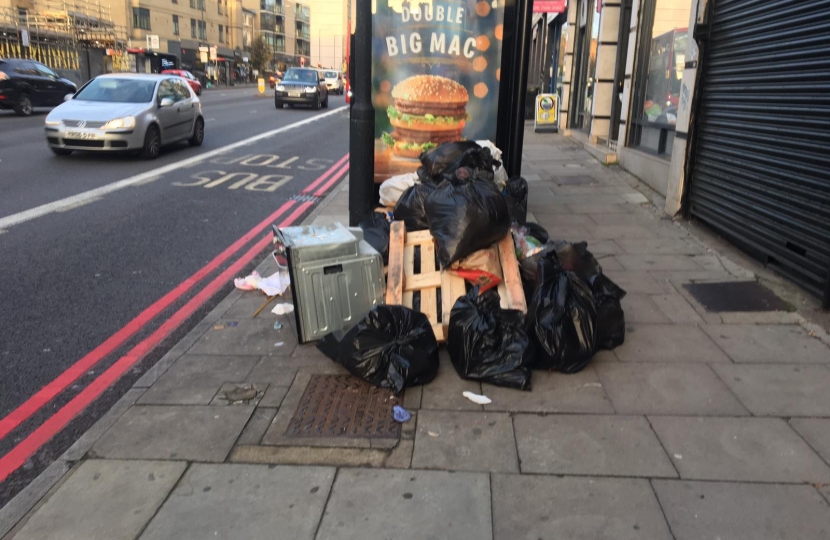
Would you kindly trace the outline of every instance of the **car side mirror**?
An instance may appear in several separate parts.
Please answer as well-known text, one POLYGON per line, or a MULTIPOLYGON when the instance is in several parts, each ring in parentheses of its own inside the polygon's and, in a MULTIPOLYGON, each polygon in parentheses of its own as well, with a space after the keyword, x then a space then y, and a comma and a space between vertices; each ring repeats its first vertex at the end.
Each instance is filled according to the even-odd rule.
POLYGON ((170 107, 174 105, 174 101, 173 99, 169 97, 165 97, 160 101, 159 106, 160 108, 170 107))
POLYGON ((64 100, 65 102, 71 100, 74 96, 74 94, 67 94, 64 96, 64 100))

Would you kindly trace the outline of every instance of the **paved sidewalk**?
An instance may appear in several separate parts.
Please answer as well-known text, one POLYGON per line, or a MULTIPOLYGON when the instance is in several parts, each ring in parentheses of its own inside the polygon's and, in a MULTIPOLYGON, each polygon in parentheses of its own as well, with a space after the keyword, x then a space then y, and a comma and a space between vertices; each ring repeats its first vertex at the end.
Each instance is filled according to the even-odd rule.
MULTIPOLYGON (((586 240, 607 274, 629 293, 623 301, 628 331, 624 345, 598 354, 585 370, 573 376, 535 371, 531 393, 460 380, 443 350, 439 375, 430 385, 407 390, 401 400, 414 417, 401 427, 379 416, 356 426, 340 417, 337 429, 317 429, 337 404, 314 400, 315 392, 350 384, 345 372, 310 345, 297 346, 293 318, 264 312, 252 320, 262 296, 234 291, 214 312, 139 381, 114 412, 75 447, 74 466, 6 539, 25 540, 77 539, 92 540, 318 539, 589 540, 735 539, 816 540, 830 537, 830 352, 826 334, 805 328, 797 312, 711 313, 693 300, 682 285, 692 282, 751 280, 752 273, 713 252, 654 208, 617 167, 603 167, 569 138, 526 132, 523 171, 530 184, 530 212, 556 239, 586 240), (479 407, 461 396, 467 390, 488 395, 494 403, 479 407)), ((337 194, 317 221, 347 220, 346 190, 337 194)), ((385 395, 373 396, 381 409, 396 402, 385 395)), ((350 393, 368 391, 353 384, 350 393)), ((274 270, 267 260, 260 271, 274 270)))

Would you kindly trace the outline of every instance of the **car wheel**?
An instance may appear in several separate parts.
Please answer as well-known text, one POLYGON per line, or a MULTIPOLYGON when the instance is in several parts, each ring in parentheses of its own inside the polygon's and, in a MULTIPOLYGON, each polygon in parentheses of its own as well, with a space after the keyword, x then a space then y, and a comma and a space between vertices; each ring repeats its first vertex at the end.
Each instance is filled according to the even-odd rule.
POLYGON ((140 156, 145 159, 151 160, 157 158, 160 152, 161 142, 161 138, 159 128, 154 125, 150 125, 145 133, 144 145, 140 153, 140 156))
POLYGON ((201 146, 204 140, 204 130, 205 126, 204 121, 201 117, 196 119, 192 136, 188 141, 191 146, 201 146))
POLYGON ((50 150, 57 156, 68 156, 72 154, 73 150, 60 148, 50 147, 50 150))
POLYGON ((200 86, 196 91, 196 95, 199 96, 201 96, 202 92, 202 90, 200 86))
POLYGON ((29 116, 33 113, 33 109, 31 100, 27 94, 21 94, 16 105, 14 109, 17 115, 22 116, 29 116))
POLYGON ((283 109, 285 103, 275 100, 275 108, 279 109, 283 109))
POLYGON ((321 106, 321 101, 319 98, 319 96, 317 96, 313 105, 313 109, 315 110, 319 110, 321 106))

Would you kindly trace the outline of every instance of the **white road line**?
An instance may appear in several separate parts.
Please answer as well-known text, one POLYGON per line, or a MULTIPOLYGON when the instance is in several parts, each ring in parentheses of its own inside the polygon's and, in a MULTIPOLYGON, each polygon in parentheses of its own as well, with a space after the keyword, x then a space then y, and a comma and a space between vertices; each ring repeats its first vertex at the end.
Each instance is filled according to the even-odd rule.
POLYGON ((275 135, 316 121, 335 114, 348 107, 346 105, 322 114, 316 115, 280 128, 265 132, 175 163, 167 165, 118 181, 81 193, 21 212, 0 218, 0 230, 8 228, 43 216, 51 213, 72 208, 116 191, 132 186, 138 185, 153 178, 212 158, 226 152, 275 135))

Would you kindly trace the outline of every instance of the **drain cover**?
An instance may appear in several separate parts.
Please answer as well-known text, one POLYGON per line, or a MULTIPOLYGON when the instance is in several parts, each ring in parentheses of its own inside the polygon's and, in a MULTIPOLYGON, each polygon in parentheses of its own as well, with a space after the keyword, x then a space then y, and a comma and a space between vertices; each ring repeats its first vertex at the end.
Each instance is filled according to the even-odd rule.
POLYGON ((393 420, 393 406, 401 404, 401 399, 392 395, 390 390, 378 388, 349 375, 313 375, 305 390, 298 407, 288 426, 285 435, 289 437, 338 437, 361 438, 400 438, 400 425, 393 420))
POLYGON ((739 281, 735 282, 699 283, 683 285, 689 292, 707 311, 716 312, 754 312, 777 311, 793 311, 792 307, 766 288, 754 281, 739 281))

